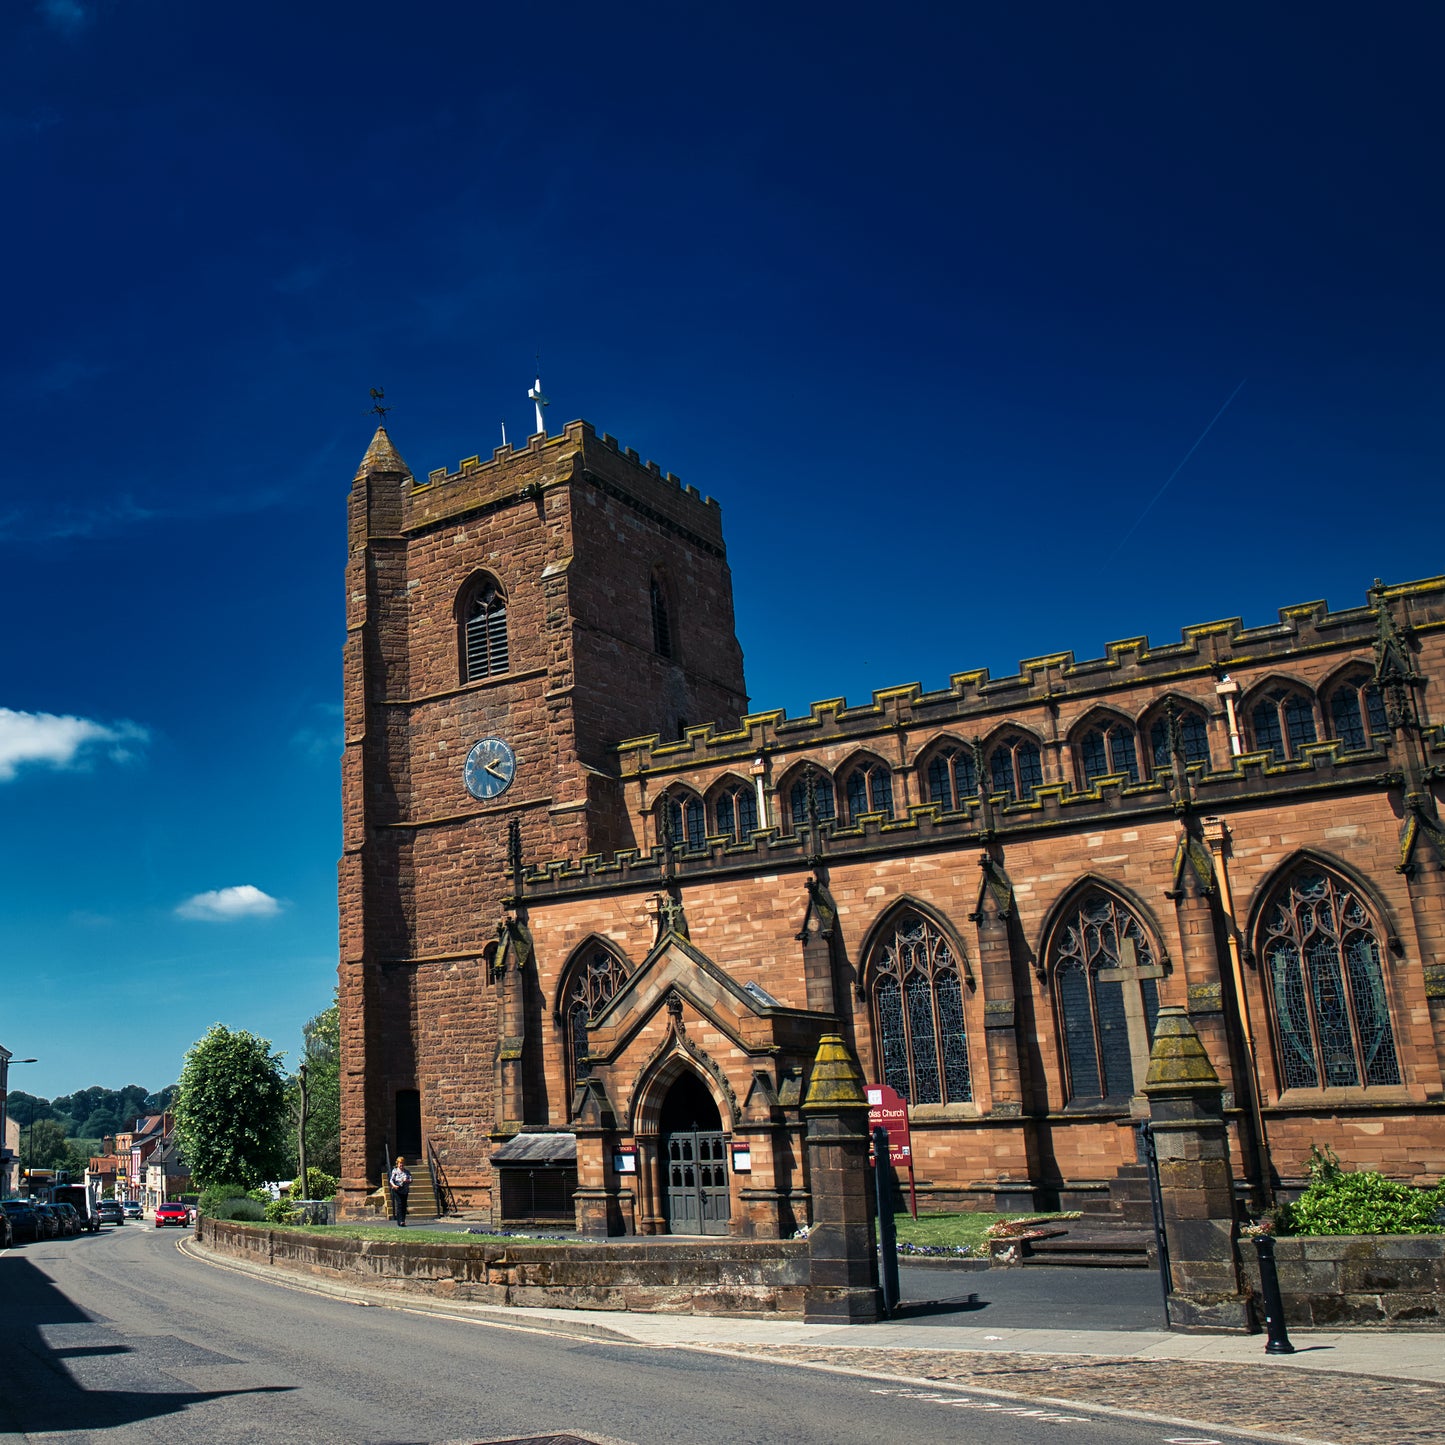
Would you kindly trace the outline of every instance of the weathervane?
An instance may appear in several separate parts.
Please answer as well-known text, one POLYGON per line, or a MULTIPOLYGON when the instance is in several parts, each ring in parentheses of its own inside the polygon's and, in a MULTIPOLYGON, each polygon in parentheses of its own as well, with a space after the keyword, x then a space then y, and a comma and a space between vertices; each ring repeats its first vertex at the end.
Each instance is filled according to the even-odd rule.
POLYGON ((378 388, 370 388, 370 396, 373 403, 369 413, 378 416, 378 425, 384 425, 384 418, 391 408, 381 405, 384 398, 384 389, 378 388))

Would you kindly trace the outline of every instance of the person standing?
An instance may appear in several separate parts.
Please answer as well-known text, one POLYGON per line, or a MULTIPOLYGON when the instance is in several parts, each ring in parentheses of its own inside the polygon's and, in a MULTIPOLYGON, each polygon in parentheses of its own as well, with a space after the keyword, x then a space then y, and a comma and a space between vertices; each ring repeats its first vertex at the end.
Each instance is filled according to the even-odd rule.
POLYGON ((393 1217, 398 1227, 406 1227, 407 1202, 409 1189, 412 1179, 411 1173, 406 1169, 404 1158, 398 1156, 389 1177, 392 1199, 393 1217))

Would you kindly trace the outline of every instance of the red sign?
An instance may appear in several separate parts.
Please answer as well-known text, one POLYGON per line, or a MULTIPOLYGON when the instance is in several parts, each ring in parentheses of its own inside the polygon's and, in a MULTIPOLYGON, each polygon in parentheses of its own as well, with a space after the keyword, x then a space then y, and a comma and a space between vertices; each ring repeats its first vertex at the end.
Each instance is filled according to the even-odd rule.
POLYGON ((888 1133, 890 1163, 896 1168, 911 1168, 912 1162, 907 1102, 892 1087, 868 1085, 866 1090, 869 1107, 869 1130, 882 1126, 888 1133))

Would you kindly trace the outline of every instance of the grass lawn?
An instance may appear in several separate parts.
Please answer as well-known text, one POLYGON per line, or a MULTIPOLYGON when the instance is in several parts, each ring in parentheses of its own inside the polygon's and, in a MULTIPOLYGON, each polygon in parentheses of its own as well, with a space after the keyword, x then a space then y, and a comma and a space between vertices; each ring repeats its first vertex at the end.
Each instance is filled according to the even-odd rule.
POLYGON ((908 1212, 895 1214, 895 1226, 900 1246, 907 1244, 922 1246, 964 1246, 981 1253, 987 1229, 996 1222, 1002 1220, 1018 1221, 1022 1218, 1033 1220, 1071 1217, 1060 1215, 1028 1215, 970 1212, 935 1214, 923 1214, 915 1221, 908 1212))

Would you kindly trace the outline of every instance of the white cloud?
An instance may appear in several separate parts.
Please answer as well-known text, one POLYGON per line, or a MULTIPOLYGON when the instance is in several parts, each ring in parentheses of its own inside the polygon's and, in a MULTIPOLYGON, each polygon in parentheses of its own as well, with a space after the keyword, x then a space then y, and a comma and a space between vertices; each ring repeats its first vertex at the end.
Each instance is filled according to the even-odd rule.
POLYGON ((252 885, 246 884, 200 893, 188 899, 176 907, 175 913, 182 918, 214 922, 228 922, 249 918, 264 918, 276 916, 282 910, 279 901, 252 885))
POLYGON ((0 782, 11 781, 20 767, 29 764, 45 764, 60 768, 82 765, 98 752, 117 762, 129 761, 148 738, 147 730, 129 722, 102 724, 86 718, 17 711, 0 707, 0 782))

